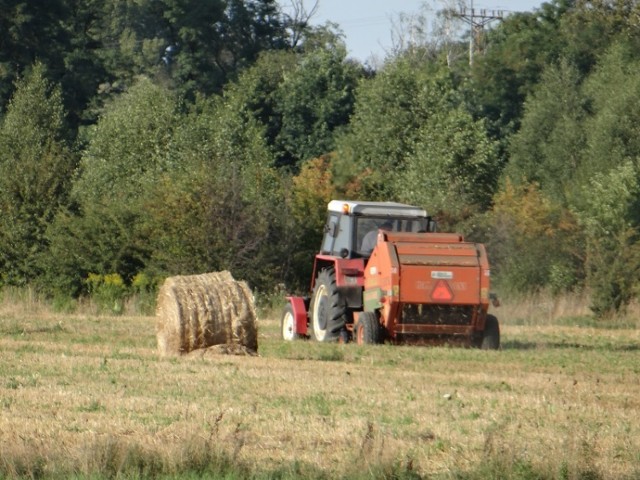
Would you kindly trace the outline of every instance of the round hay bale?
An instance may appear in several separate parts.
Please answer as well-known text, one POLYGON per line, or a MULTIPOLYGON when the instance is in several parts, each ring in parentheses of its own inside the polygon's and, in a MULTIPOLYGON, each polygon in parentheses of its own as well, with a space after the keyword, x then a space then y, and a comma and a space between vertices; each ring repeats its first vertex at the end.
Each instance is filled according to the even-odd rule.
POLYGON ((156 315, 157 319, 157 343, 159 352, 163 355, 179 355, 188 353, 194 350, 221 344, 241 345, 257 353, 258 346, 255 308, 251 291, 245 282, 236 282, 228 271, 196 275, 168 277, 164 282, 158 294, 156 315))

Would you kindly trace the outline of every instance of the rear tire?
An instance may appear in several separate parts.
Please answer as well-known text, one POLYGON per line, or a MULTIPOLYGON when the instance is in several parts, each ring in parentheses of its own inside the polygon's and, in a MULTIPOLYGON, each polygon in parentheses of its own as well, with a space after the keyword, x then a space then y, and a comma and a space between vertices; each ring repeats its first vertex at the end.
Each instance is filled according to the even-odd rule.
POLYGON ((284 307, 280 325, 281 329, 280 329, 283 340, 288 341, 292 341, 303 337, 295 332, 296 323, 293 309, 292 305, 289 303, 284 307))
POLYGON ((500 332, 499 323, 496 317, 492 315, 487 315, 485 323, 485 327, 480 345, 480 348, 484 350, 498 350, 500 347, 500 332))
POLYGON ((323 342, 338 341, 341 330, 345 327, 347 315, 347 310, 345 302, 337 288, 334 269, 332 267, 321 270, 317 277, 310 307, 311 322, 311 335, 316 341, 323 342))
POLYGON ((375 313, 371 312, 362 312, 359 316, 356 328, 356 334, 357 344, 361 345, 366 344, 377 344, 381 343, 381 328, 375 313))

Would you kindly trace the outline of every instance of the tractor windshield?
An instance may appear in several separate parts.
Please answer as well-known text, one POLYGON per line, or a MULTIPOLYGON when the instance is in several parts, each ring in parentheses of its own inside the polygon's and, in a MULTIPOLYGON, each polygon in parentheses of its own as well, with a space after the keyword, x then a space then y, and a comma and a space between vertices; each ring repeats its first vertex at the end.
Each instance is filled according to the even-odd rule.
POLYGON ((386 216, 384 217, 357 217, 355 224, 354 238, 355 240, 354 244, 360 254, 367 256, 371 253, 370 249, 370 245, 362 245, 365 243, 365 238, 369 232, 376 232, 380 229, 386 229, 391 231, 414 232, 427 231, 429 221, 425 218, 391 218, 386 216))

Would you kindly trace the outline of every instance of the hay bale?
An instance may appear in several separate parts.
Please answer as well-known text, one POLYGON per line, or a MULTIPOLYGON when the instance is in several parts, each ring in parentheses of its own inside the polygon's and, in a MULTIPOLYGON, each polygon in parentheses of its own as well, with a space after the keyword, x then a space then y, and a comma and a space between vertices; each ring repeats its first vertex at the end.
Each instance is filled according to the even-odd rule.
POLYGON ((246 282, 236 282, 228 271, 197 275, 168 277, 165 281, 158 294, 156 315, 157 319, 157 343, 159 352, 163 355, 179 355, 188 353, 194 350, 222 344, 241 345, 255 352, 258 350, 256 318, 253 296, 246 282))

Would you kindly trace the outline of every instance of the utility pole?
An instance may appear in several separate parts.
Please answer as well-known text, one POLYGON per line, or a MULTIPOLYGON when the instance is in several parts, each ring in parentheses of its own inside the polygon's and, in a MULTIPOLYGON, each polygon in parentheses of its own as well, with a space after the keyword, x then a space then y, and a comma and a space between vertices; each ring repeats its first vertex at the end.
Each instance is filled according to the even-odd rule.
POLYGON ((460 8, 459 12, 453 12, 453 16, 460 18, 471 26, 469 49, 469 65, 473 67, 474 56, 476 45, 480 43, 484 30, 484 26, 495 20, 502 20, 504 15, 503 10, 494 10, 488 11, 484 9, 476 11, 473 6, 473 0, 470 0, 470 8, 460 8))

